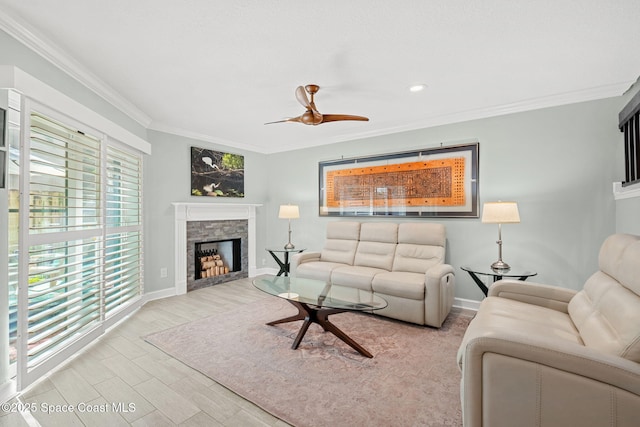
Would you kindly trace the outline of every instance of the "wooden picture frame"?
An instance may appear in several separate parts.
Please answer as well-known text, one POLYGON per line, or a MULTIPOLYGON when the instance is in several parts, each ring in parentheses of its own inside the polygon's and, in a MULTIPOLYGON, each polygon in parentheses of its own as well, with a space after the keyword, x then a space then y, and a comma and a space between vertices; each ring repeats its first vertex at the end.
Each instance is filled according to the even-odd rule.
POLYGON ((405 217, 458 217, 477 218, 479 213, 478 204, 478 182, 479 142, 468 144, 448 146, 396 153, 319 162, 319 216, 382 216, 405 217))

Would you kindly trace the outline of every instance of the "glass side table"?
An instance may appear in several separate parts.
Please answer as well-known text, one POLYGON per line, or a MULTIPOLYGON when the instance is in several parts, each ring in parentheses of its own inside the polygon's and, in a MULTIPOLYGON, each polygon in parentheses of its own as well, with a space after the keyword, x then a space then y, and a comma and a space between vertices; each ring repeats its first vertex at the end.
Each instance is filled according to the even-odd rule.
POLYGON ((478 276, 491 276, 493 281, 494 282, 506 278, 515 278, 524 281, 528 278, 537 275, 537 272, 527 270, 518 266, 512 267, 507 270, 495 270, 491 268, 489 264, 486 266, 461 266, 460 268, 468 273, 477 285, 486 296, 488 293, 488 288, 478 276))
POLYGON ((290 266, 289 259, 289 253, 298 253, 302 252, 307 248, 282 249, 284 248, 265 248, 271 255, 277 263, 280 269, 277 275, 278 276, 284 275, 285 277, 289 276, 289 270, 290 266), (283 254, 283 259, 282 259, 276 254, 283 254))

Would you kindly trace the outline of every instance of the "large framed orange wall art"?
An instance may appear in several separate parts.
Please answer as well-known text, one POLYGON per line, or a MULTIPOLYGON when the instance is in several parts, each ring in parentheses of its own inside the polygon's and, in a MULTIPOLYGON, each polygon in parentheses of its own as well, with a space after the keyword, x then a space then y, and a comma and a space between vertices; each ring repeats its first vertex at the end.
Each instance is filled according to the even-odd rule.
POLYGON ((319 162, 319 216, 389 216, 412 217, 478 217, 478 178, 479 143, 437 147, 414 151, 319 162))

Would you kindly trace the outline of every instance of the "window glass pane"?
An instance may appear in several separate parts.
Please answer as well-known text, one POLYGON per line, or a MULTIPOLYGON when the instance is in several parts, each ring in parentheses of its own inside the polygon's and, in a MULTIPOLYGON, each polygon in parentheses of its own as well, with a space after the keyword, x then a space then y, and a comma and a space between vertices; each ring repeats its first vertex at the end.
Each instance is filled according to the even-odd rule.
POLYGON ((28 304, 28 366, 32 367, 61 347, 96 324, 100 319, 101 248, 101 238, 88 239, 33 246, 29 247, 28 304))
POLYGON ((141 225, 141 202, 142 180, 141 160, 139 156, 135 156, 112 147, 108 147, 107 160, 107 172, 106 219, 107 227, 117 227, 141 225))
POLYGON ((100 140, 61 124, 34 112, 31 116, 30 151, 30 233, 46 233, 97 228, 101 223, 100 200, 100 140))
POLYGON ((142 235, 141 231, 142 179, 141 157, 110 146, 107 148, 106 205, 106 215, 107 235, 105 245, 105 311, 107 318, 120 307, 141 294, 142 288, 142 235), (126 231, 121 228, 127 227, 126 231))
POLYGON ((132 299, 140 295, 141 291, 142 242, 140 232, 131 232, 129 233, 118 233, 107 236, 105 246, 105 311, 107 317, 116 309, 127 303, 132 299))

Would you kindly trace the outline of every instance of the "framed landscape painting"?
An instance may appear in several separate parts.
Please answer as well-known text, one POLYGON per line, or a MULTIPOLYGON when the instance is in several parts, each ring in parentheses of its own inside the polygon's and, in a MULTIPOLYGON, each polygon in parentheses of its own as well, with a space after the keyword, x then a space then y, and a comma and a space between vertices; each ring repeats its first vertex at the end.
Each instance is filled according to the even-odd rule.
POLYGON ((235 154, 227 153, 200 148, 195 147, 191 147, 191 195, 195 196, 218 197, 244 197, 244 156, 235 154))
POLYGON ((413 217, 478 217, 478 169, 479 143, 475 143, 426 149, 422 150, 381 155, 319 162, 319 216, 390 216, 413 217))

